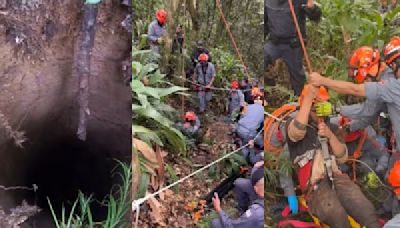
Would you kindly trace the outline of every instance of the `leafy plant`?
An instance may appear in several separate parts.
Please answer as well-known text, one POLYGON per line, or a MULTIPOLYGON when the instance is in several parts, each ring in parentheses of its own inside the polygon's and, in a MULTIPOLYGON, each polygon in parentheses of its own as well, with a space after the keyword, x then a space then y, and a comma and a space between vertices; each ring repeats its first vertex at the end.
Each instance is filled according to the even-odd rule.
POLYGON ((229 81, 243 79, 244 76, 243 71, 243 66, 237 58, 236 56, 225 50, 221 48, 214 48, 212 49, 211 50, 211 54, 216 67, 217 74, 215 79, 218 84, 222 85, 226 85, 231 82, 229 81))
POLYGON ((104 221, 94 222, 90 208, 90 205, 93 201, 92 196, 86 196, 81 192, 78 193, 78 197, 73 204, 71 209, 68 213, 63 205, 60 218, 57 216, 49 198, 47 198, 51 213, 52 213, 53 220, 57 228, 86 227, 92 228, 97 227, 112 228, 123 227, 129 223, 125 217, 130 207, 129 201, 129 197, 132 173, 130 165, 117 161, 122 172, 116 172, 121 178, 122 184, 116 186, 116 189, 112 189, 108 197, 104 200, 103 205, 107 207, 108 210, 107 217, 104 221))
MULTIPOLYGON (((132 106, 133 116, 133 123, 135 123, 132 128, 133 134, 150 145, 155 144, 162 146, 166 146, 165 143, 170 146, 173 150, 177 151, 181 154, 186 155, 186 146, 184 138, 181 132, 174 128, 172 118, 175 113, 175 109, 165 103, 163 99, 166 97, 186 90, 186 88, 175 86, 160 87, 164 84, 163 78, 166 76, 160 73, 156 64, 152 63, 148 63, 143 66, 141 62, 133 61, 133 79, 131 85, 133 102, 132 106)), ((137 51, 132 54, 133 57, 147 58, 144 56, 149 53, 145 51, 137 51)))

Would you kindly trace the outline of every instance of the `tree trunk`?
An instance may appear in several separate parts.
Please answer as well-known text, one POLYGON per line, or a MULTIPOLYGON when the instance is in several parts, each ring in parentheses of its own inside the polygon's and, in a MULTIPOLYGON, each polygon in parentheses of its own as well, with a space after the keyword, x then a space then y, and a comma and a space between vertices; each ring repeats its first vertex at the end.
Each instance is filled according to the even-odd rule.
POLYGON ((198 18, 199 20, 199 14, 194 4, 194 0, 186 0, 186 8, 191 16, 193 27, 193 29, 196 33, 196 35, 198 31, 199 33, 200 28, 200 24, 198 18))
POLYGON ((79 105, 79 124, 77 132, 77 135, 80 140, 85 141, 87 137, 87 126, 88 116, 90 115, 89 102, 89 85, 91 52, 94 44, 95 33, 95 29, 98 7, 97 9, 97 5, 85 4, 84 7, 84 13, 82 25, 82 29, 80 39, 79 50, 78 55, 76 61, 79 78, 79 95, 78 99, 79 105))

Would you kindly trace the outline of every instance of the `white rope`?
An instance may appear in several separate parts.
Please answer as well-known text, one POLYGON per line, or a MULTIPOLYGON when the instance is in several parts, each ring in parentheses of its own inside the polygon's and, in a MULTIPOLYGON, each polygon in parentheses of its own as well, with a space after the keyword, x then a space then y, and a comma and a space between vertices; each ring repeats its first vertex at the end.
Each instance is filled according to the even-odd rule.
MULTIPOLYGON (((141 203, 142 204, 149 199, 159 194, 164 191, 169 189, 181 183, 186 180, 203 171, 216 164, 230 156, 248 146, 249 146, 250 142, 241 147, 227 154, 222 157, 203 167, 190 174, 175 182, 167 186, 162 188, 156 192, 153 193, 145 196, 145 197, 135 200, 132 203, 132 209, 133 213, 136 209, 136 216, 135 227, 137 227, 139 215, 140 207, 141 203)), ((263 130, 262 128, 253 139, 254 140, 260 135, 263 130)))
POLYGON ((14 186, 8 187, 1 185, 0 184, 0 189, 5 190, 3 191, 16 190, 23 190, 32 191, 36 192, 38 188, 39 187, 35 184, 33 184, 32 187, 22 186, 14 186))
MULTIPOLYGON (((251 89, 242 90, 238 89, 232 89, 224 88, 212 87, 213 86, 209 87, 210 90, 225 91, 240 91, 245 92, 253 90, 251 89)), ((194 85, 202 87, 207 87, 203 85, 202 85, 188 79, 184 78, 181 75, 180 77, 173 75, 173 77, 183 80, 184 80, 194 85)))
POLYGON ((279 118, 265 111, 264 114, 280 122, 285 123, 286 123, 286 120, 279 118))

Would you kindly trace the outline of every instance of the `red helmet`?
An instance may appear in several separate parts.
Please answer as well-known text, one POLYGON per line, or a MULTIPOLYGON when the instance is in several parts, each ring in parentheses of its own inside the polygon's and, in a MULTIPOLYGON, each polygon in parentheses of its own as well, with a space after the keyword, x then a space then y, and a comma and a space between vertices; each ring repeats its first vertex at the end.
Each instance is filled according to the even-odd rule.
POLYGON ((239 84, 238 81, 235 80, 231 82, 231 88, 234 89, 238 89, 239 88, 239 84))
MULTIPOLYGON (((320 86, 316 97, 315 100, 322 101, 328 101, 330 98, 330 96, 326 88, 322 86, 320 86)), ((303 89, 299 98, 299 103, 301 106, 304 98, 307 94, 309 90, 312 85, 306 84, 303 89)))
POLYGON ((164 9, 161 9, 157 10, 156 14, 156 18, 159 23, 161 24, 165 24, 167 20, 167 13, 164 9))
POLYGON ((203 53, 199 55, 198 60, 202 62, 207 62, 208 60, 208 55, 204 53, 203 53))
POLYGON ((184 118, 191 121, 195 121, 197 118, 196 114, 194 112, 190 111, 188 112, 186 112, 184 117, 186 117, 184 118))
POLYGON ((387 178, 389 183, 391 184, 391 186, 395 188, 394 193, 395 191, 396 195, 400 195, 400 160, 399 160, 397 161, 396 161, 391 169, 387 178))
POLYGON ((385 62, 388 64, 392 63, 394 60, 400 56, 400 37, 396 36, 395 35, 385 47, 384 50, 384 54, 385 62))
MULTIPOLYGON (((361 130, 358 130, 348 133, 345 134, 344 139, 346 143, 352 142, 360 138, 361 134, 361 130)), ((350 119, 347 117, 345 117, 341 116, 339 120, 339 126, 342 127, 349 124, 350 123, 350 119)))
POLYGON ((353 79, 357 83, 364 83, 364 81, 367 76, 376 77, 379 71, 379 61, 380 57, 379 50, 370 47, 364 46, 355 50, 352 55, 349 61, 349 77, 353 79))

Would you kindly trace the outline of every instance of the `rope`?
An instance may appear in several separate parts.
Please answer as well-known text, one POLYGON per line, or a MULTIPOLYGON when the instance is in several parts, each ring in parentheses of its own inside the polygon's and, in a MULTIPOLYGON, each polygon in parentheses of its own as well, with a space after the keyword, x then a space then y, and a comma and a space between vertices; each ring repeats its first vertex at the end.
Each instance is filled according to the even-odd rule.
POLYGON ((236 43, 233 35, 231 31, 228 23, 223 12, 220 0, 216 0, 216 4, 219 10, 220 14, 221 17, 224 23, 229 35, 236 52, 241 62, 241 63, 244 67, 245 75, 246 73, 247 78, 250 78, 250 75, 246 66, 243 59, 239 49, 236 43))
MULTIPOLYGON (((233 151, 227 154, 207 165, 184 177, 177 181, 167 186, 162 188, 156 192, 149 194, 142 198, 136 200, 132 202, 132 211, 136 211, 136 216, 135 227, 137 227, 138 221, 139 216, 138 216, 140 209, 140 205, 142 204, 149 199, 155 196, 160 194, 160 193, 173 187, 192 177, 201 172, 216 164, 234 154, 246 147, 250 145, 250 141, 248 143, 233 151)), ((260 135, 263 130, 262 128, 253 139, 254 140, 260 135)))
MULTIPOLYGON (((352 158, 347 160, 357 162, 365 166, 366 167, 377 176, 378 176, 374 170, 366 163, 362 161, 357 159, 352 159, 352 158)), ((390 190, 391 192, 393 189, 393 188, 383 183, 380 179, 381 178, 377 178, 380 184, 384 187, 390 190)))
MULTIPOLYGON (((253 90, 251 89, 242 90, 238 89, 230 89, 226 88, 212 87, 213 86, 209 87, 210 90, 223 91, 240 91, 245 92, 253 90)), ((173 77, 186 81, 194 85, 201 87, 205 87, 205 86, 188 79, 182 76, 177 76, 173 75, 173 77)))
POLYGON ((3 191, 16 190, 23 190, 32 191, 36 192, 38 188, 39 187, 35 184, 33 184, 32 187, 22 186, 12 186, 8 187, 1 185, 0 184, 0 189, 5 190, 3 191))
POLYGON ((292 0, 288 0, 288 1, 292 15, 295 25, 297 33, 299 37, 300 42, 303 50, 305 59, 307 64, 308 70, 311 74, 312 71, 313 73, 311 64, 307 50, 305 46, 304 40, 301 32, 300 29, 297 18, 293 5, 292 0))

